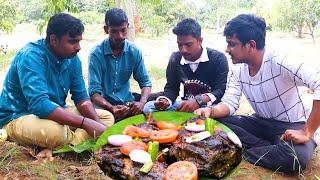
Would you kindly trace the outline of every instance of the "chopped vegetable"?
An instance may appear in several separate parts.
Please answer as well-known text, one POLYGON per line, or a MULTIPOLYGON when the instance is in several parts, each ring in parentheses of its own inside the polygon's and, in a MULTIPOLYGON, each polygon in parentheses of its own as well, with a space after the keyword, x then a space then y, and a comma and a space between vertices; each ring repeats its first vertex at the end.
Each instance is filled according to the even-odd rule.
POLYGON ((127 135, 124 135, 119 134, 115 135, 110 135, 108 138, 108 143, 115 146, 121 146, 126 143, 130 141, 132 141, 132 137, 127 135))
POLYGON ((148 144, 148 152, 151 156, 151 158, 153 162, 156 161, 158 155, 159 147, 159 142, 156 141, 152 142, 150 141, 148 144))
POLYGON ((152 161, 151 158, 150 154, 147 152, 143 150, 137 149, 132 151, 131 151, 129 155, 131 160, 136 162, 143 163, 143 164, 148 162, 152 161))
POLYGON ((211 136, 210 132, 206 131, 205 131, 198 133, 191 136, 187 138, 186 137, 186 142, 189 143, 200 141, 205 139, 211 136))
POLYGON ((240 140, 236 134, 232 132, 228 132, 227 135, 230 140, 235 144, 241 148, 242 148, 242 144, 240 140))
POLYGON ((152 161, 148 161, 150 162, 147 162, 141 167, 139 171, 144 172, 142 173, 147 173, 151 170, 153 166, 153 162, 152 161))
POLYGON ((205 130, 209 132, 210 132, 211 135, 213 135, 215 131, 214 132, 214 127, 216 122, 212 119, 208 118, 206 118, 205 121, 205 130))

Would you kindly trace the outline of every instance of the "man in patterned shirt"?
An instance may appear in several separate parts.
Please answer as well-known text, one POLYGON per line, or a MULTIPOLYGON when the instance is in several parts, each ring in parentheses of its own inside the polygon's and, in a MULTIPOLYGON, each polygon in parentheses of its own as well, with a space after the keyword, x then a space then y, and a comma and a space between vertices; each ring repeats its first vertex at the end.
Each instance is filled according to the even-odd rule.
POLYGON ((253 15, 249 15, 241 14, 227 23, 224 32, 228 44, 226 51, 231 57, 233 64, 238 64, 229 73, 226 92, 222 99, 221 103, 211 108, 204 108, 196 110, 196 114, 204 114, 213 118, 218 118, 238 135, 244 147, 243 155, 245 159, 254 164, 274 170, 290 173, 294 173, 299 172, 304 169, 311 158, 316 145, 313 136, 320 123, 320 114, 319 110, 320 106, 320 78, 319 71, 289 57, 278 54, 265 46, 266 25, 264 19, 253 15), (243 92, 255 112, 252 116, 232 116, 239 106, 239 100, 243 92), (302 86, 308 87, 314 91, 312 108, 304 100, 303 96, 304 92, 302 86))

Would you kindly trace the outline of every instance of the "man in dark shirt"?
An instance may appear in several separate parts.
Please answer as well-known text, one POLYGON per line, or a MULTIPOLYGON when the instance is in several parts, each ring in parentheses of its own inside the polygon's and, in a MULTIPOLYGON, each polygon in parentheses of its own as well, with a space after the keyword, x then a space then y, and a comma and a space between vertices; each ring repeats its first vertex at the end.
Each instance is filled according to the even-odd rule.
POLYGON ((196 109, 213 103, 215 104, 219 102, 223 95, 225 90, 228 71, 228 63, 225 55, 217 50, 202 47, 201 26, 193 19, 189 18, 181 21, 177 25, 173 30, 173 33, 177 35, 177 41, 179 52, 175 52, 171 55, 166 72, 167 82, 164 89, 163 95, 158 97, 155 101, 149 101, 144 107, 144 112, 146 113, 161 110, 177 111, 192 112, 196 109), (184 97, 182 101, 176 101, 180 90, 180 83, 184 84, 184 97))

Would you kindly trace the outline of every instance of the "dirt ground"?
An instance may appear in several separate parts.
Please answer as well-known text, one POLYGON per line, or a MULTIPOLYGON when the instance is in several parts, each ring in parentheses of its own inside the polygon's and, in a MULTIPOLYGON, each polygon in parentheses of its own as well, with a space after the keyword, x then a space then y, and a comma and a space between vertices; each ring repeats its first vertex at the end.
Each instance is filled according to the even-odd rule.
MULTIPOLYGON (((35 149, 19 146, 14 143, 6 141, 7 142, 0 142, 0 179, 110 179, 103 174, 97 165, 92 155, 88 153, 80 154, 71 153, 54 156, 53 160, 38 161, 33 155, 35 149)), ((306 170, 299 175, 295 176, 287 176, 281 173, 271 171, 248 163, 243 161, 237 169, 228 179, 320 179, 320 148, 318 147, 315 152, 312 160, 306 170)), ((170 35, 157 39, 136 38, 136 44, 142 49, 145 59, 148 68, 163 71, 166 67, 170 54, 177 49, 175 37, 169 33, 170 35)), ((304 40, 300 40, 286 37, 286 35, 267 36, 267 47, 270 46, 283 50, 288 50, 308 63, 319 65, 317 53, 320 47, 319 43, 314 45, 310 39, 304 40)), ((35 33, 35 26, 25 25, 17 28, 13 34, 0 37, 0 40, 8 43, 10 49, 19 50, 26 42, 39 38, 39 35, 30 35, 35 33)), ((82 43, 82 49, 79 54, 83 62, 84 77, 87 78, 87 58, 89 50, 104 37, 103 31, 97 30, 101 27, 88 27, 84 35, 84 39, 82 43)), ((210 30, 203 31, 204 45, 213 48, 224 51, 226 43, 220 33, 214 32, 210 30)), ((152 77, 153 81, 153 92, 161 91, 165 82, 165 77, 159 78, 152 77)), ((251 114, 252 110, 248 103, 243 98, 238 114, 251 114)), ((7 69, 0 70, 0 89, 2 89, 2 82, 7 69)), ((151 72, 150 74, 157 76, 157 72, 151 72)), ((137 86, 133 84, 133 89, 137 91, 137 86)), ((316 141, 320 143, 320 137, 318 136, 316 141)))

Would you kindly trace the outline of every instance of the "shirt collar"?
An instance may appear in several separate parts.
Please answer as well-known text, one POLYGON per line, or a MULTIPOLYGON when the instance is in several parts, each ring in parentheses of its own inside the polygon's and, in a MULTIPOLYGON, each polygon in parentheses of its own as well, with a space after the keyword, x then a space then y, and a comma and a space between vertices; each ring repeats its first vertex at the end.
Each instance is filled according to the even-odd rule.
MULTIPOLYGON (((105 55, 109 55, 112 54, 112 50, 109 42, 109 38, 106 38, 103 43, 104 48, 103 52, 105 55)), ((123 50, 123 52, 127 52, 129 47, 128 41, 129 40, 125 39, 123 50)))
POLYGON ((182 55, 182 58, 180 62, 181 65, 190 64, 199 64, 201 62, 205 62, 209 61, 209 59, 207 53, 207 49, 204 47, 203 46, 201 55, 196 61, 192 61, 186 60, 182 55))

